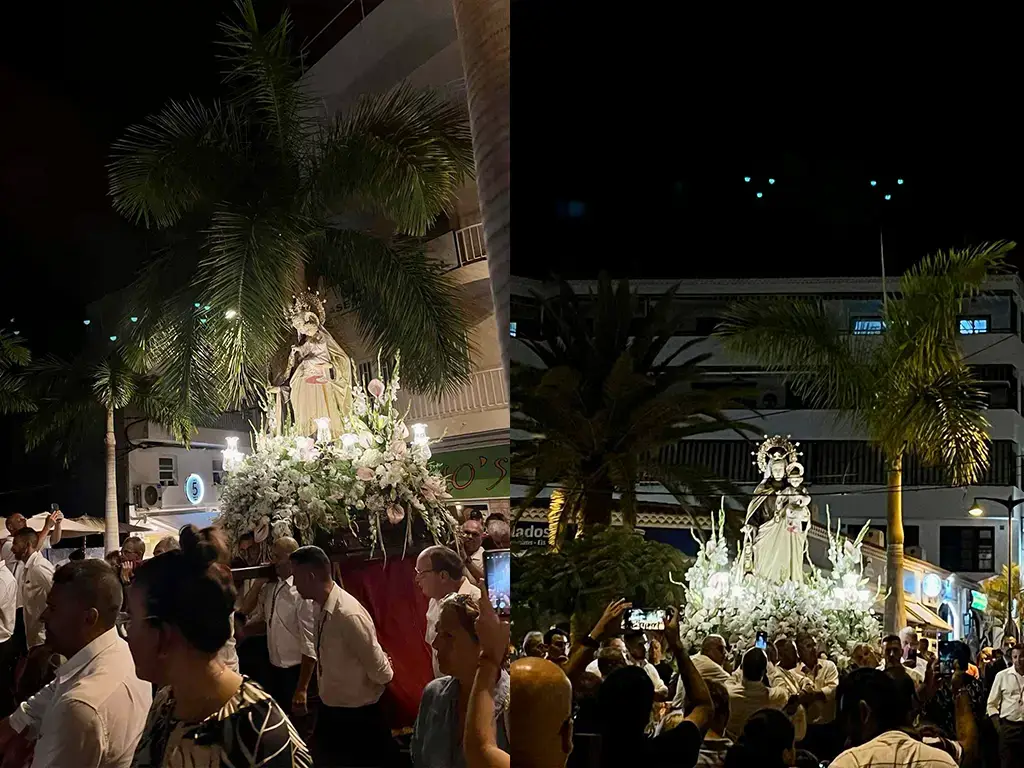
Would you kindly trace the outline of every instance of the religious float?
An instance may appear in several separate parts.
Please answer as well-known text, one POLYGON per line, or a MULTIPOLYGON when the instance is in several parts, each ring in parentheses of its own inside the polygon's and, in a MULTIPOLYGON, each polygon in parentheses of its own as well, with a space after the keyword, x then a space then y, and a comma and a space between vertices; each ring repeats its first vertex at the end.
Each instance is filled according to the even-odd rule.
POLYGON ((415 583, 414 559, 424 547, 438 542, 460 549, 455 520, 448 509, 446 481, 431 461, 430 443, 423 425, 408 426, 398 407, 400 380, 397 358, 387 381, 374 379, 365 386, 353 379, 351 361, 325 327, 325 309, 317 293, 297 295, 287 315, 298 336, 278 385, 270 388, 265 423, 255 434, 252 454, 244 456, 231 446, 225 454, 226 479, 220 493, 221 512, 217 521, 235 542, 252 532, 261 563, 269 563, 272 543, 283 535, 324 549, 335 564, 335 576, 373 615, 379 638, 397 666, 392 694, 398 698, 396 722, 405 724, 414 714, 422 686, 433 677, 429 652, 424 642, 426 601, 415 583))
POLYGON ((699 546, 696 561, 685 574, 686 607, 679 626, 685 643, 692 646, 710 634, 722 634, 735 648, 753 647, 757 631, 765 630, 770 637, 793 636, 806 630, 818 638, 841 668, 849 663, 849 655, 857 643, 876 641, 881 627, 870 611, 880 591, 863 576, 861 546, 867 523, 853 542, 841 534, 838 522, 834 532, 826 509, 830 573, 823 573, 811 563, 806 551, 811 498, 805 485, 798 444, 782 436, 766 437, 753 455, 762 477, 747 508, 742 542, 735 560, 731 558, 724 534, 725 509, 712 516, 712 532, 699 546))

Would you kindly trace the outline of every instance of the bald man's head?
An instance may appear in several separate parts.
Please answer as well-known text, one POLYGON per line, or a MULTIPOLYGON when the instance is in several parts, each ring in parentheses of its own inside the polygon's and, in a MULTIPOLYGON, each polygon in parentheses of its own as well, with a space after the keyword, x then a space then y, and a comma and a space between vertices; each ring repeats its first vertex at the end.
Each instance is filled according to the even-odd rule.
POLYGON ((564 766, 572 748, 572 686, 560 667, 549 661, 538 658, 523 658, 511 664, 511 690, 509 703, 511 755, 512 763, 523 768, 548 768, 564 766))

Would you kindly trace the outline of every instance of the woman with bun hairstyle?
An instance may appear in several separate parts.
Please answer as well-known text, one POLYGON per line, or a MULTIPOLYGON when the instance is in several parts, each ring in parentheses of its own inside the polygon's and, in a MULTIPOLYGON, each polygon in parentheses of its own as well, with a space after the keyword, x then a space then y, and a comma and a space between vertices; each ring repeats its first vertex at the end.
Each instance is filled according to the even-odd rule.
POLYGON ((259 686, 230 668, 218 656, 230 636, 236 594, 230 572, 223 559, 227 553, 216 529, 200 532, 190 527, 181 532, 179 549, 153 558, 138 566, 128 600, 130 621, 127 634, 138 676, 161 688, 154 701, 134 758, 133 768, 164 768, 198 765, 266 766, 270 768, 307 768, 313 764, 306 746, 279 705, 259 686))

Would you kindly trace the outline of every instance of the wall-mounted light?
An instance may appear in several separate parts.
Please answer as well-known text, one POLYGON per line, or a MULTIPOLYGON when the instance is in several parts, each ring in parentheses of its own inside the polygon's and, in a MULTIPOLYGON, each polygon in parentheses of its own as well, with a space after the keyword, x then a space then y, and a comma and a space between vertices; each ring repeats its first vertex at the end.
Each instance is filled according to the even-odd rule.
POLYGON ((429 441, 427 434, 427 424, 418 423, 412 425, 413 435, 413 443, 419 445, 426 445, 429 441))

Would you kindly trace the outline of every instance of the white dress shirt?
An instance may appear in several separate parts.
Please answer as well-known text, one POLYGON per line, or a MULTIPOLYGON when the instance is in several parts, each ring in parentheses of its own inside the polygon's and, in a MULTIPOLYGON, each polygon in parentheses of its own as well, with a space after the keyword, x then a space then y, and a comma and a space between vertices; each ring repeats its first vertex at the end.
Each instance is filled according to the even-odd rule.
POLYGON ((31 727, 31 735, 37 737, 32 768, 64 766, 79 768, 129 768, 152 703, 151 685, 137 678, 133 659, 127 643, 119 637, 114 628, 97 638, 57 669, 55 679, 11 714, 8 722, 18 734, 31 727))
POLYGON ((315 638, 315 655, 320 699, 326 706, 352 708, 368 706, 377 702, 393 676, 392 663, 379 644, 373 622, 367 610, 351 595, 335 583, 317 619, 315 638))
MULTIPOLYGON (((771 686, 784 690, 788 697, 799 694, 813 685, 795 668, 788 670, 773 664, 768 673, 768 678, 771 686)), ((796 741, 801 741, 805 738, 807 731, 807 713, 804 705, 799 705, 795 713, 789 716, 796 732, 796 741)))
POLYGON ((786 689, 779 687, 768 687, 761 680, 753 681, 744 679, 740 685, 733 683, 726 687, 730 695, 730 716, 726 730, 726 735, 735 741, 742 732, 746 723, 754 713, 762 709, 772 709, 781 710, 785 708, 789 698, 789 694, 786 689))
POLYGON ((45 628, 41 619, 52 583, 55 568, 39 551, 32 553, 24 564, 19 563, 18 573, 21 604, 24 609, 24 617, 27 645, 29 649, 45 643, 45 628))
MULTIPOLYGON (((434 676, 436 678, 442 676, 437 664, 437 657, 432 645, 437 633, 436 625, 440 618, 442 601, 435 598, 430 598, 426 615, 426 627, 425 640, 431 651, 434 676)), ((466 594, 478 601, 481 597, 481 590, 470 582, 467 578, 464 577, 456 594, 466 594)))
POLYGON ((798 667, 799 671, 809 680, 809 687, 825 694, 825 701, 817 701, 809 705, 807 714, 809 724, 819 725, 829 723, 835 720, 836 714, 836 693, 839 682, 839 674, 836 665, 827 659, 818 659, 814 669, 810 670, 802 662, 798 667))
MULTIPOLYGON (((13 537, 8 537, 4 542, 0 551, 0 556, 11 573, 15 576, 16 580, 20 585, 20 571, 24 568, 24 564, 17 560, 13 552, 13 537)), ((51 539, 47 536, 39 548, 40 550, 49 548, 51 539)), ((21 596, 19 591, 17 598, 17 608, 22 608, 21 596)))
POLYGON ((304 655, 315 659, 314 632, 316 621, 316 604, 310 600, 303 600, 293 584, 293 578, 289 577, 286 581, 271 582, 262 587, 253 620, 265 620, 267 627, 267 640, 270 660, 273 666, 286 669, 300 664, 304 655))
POLYGON ((630 665, 643 669, 650 679, 655 689, 655 696, 667 697, 668 689, 666 684, 662 679, 653 664, 645 660, 636 660, 631 657, 626 657, 630 665))
POLYGON ((886 731, 871 741, 843 752, 830 764, 830 768, 957 768, 957 763, 949 754, 944 751, 926 744, 901 731, 886 731))
MULTIPOLYGON (((703 654, 698 654, 691 657, 691 661, 694 665, 699 675, 707 682, 716 682, 728 688, 735 682, 730 674, 719 664, 703 654)), ((680 676, 675 697, 673 701, 673 708, 683 709, 685 693, 682 677, 680 676)))
MULTIPOLYGON (((905 665, 901 664, 902 667, 914 683, 916 688, 922 686, 926 677, 919 671, 917 666, 909 667, 905 665)), ((882 671, 887 669, 886 663, 884 661, 876 668, 882 671)))
POLYGON ((18 589, 15 577, 6 567, 0 566, 0 643, 7 642, 13 636, 16 620, 16 612, 18 589))
POLYGON ((986 711, 989 716, 997 715, 1001 718, 1018 723, 1024 722, 1024 677, 1017 672, 1014 667, 1010 666, 996 674, 988 699, 986 711))

